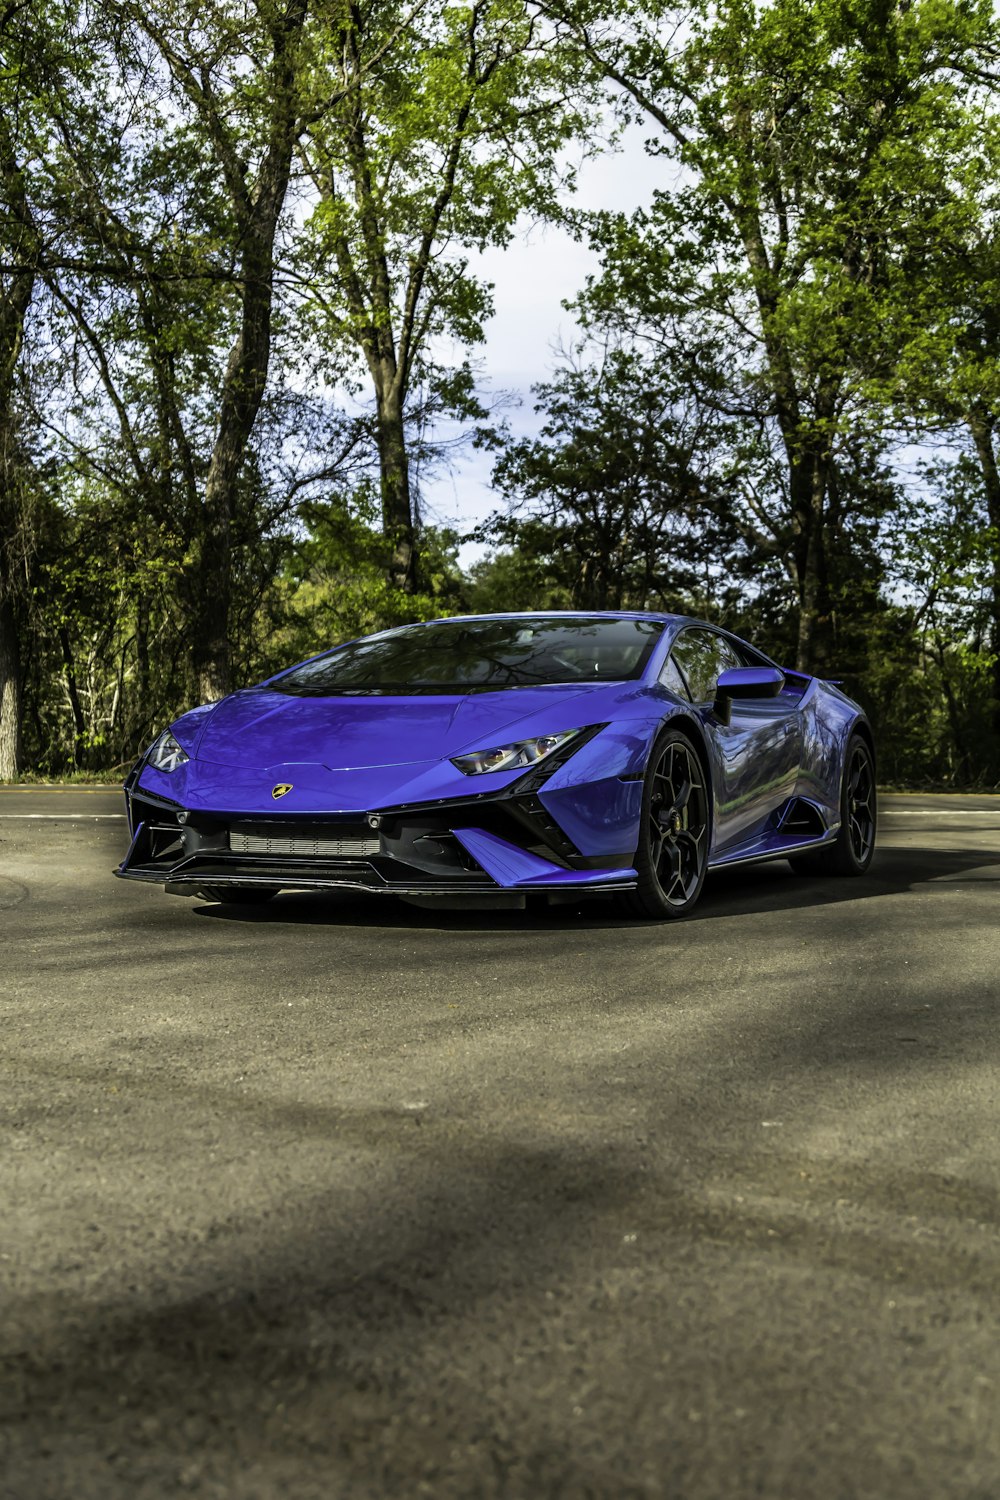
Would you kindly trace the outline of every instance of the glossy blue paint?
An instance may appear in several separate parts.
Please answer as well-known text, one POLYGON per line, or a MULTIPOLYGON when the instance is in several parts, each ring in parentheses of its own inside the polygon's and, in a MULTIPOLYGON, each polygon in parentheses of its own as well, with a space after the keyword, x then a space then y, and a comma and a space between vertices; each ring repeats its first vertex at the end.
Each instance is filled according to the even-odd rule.
POLYGON ((780 669, 768 667, 745 667, 723 671, 718 677, 716 693, 718 698, 766 698, 776 696, 784 687, 785 675, 780 669))
POLYGON ((800 701, 802 744, 796 794, 813 801, 821 807, 828 825, 836 829, 840 823, 840 794, 841 774, 848 741, 856 725, 864 721, 858 706, 837 689, 816 679, 804 679, 807 684, 800 701))
MULTIPOLYGON (((268 691, 247 690, 222 701, 185 736, 183 719, 173 729, 193 759, 170 774, 144 767, 139 787, 203 811, 273 812, 272 786, 291 781, 294 790, 282 801, 281 813, 364 811, 409 803, 491 795, 519 781, 524 769, 467 775, 452 765, 450 757, 537 735, 584 727, 608 719, 648 713, 635 693, 600 685, 565 687, 561 685, 464 696, 285 698, 268 691)), ((595 765, 616 775, 624 772, 644 743, 643 734, 616 727, 595 752, 593 740, 579 752, 583 769, 577 770, 574 757, 563 767, 572 782, 593 775, 595 765)))
POLYGON ((271 764, 277 759, 322 764, 332 770, 368 768, 426 762, 530 735, 541 711, 547 733, 591 722, 590 708, 580 701, 603 694, 600 687, 557 686, 548 689, 530 688, 466 695, 422 695, 411 698, 366 696, 319 698, 287 698, 273 691, 248 690, 222 701, 204 724, 197 745, 197 757, 206 763, 241 767, 271 764), (275 757, 276 744, 287 753, 275 757))
POLYGON ((297 765, 297 787, 315 794, 315 811, 389 804, 420 798, 473 795, 513 784, 524 771, 488 771, 471 778, 451 764, 450 757, 535 735, 585 727, 619 711, 620 690, 597 685, 524 688, 465 696, 375 697, 285 697, 252 688, 222 700, 187 729, 186 716, 171 728, 194 759, 174 772, 162 772, 148 766, 142 772, 141 785, 161 796, 195 797, 207 809, 220 795, 228 808, 225 786, 235 786, 243 812, 270 808, 271 773, 278 780, 295 780, 282 773, 297 765), (399 796, 391 796, 391 786, 399 786, 399 796))
POLYGON ((463 846, 499 885, 505 888, 535 888, 596 887, 634 882, 637 871, 629 867, 597 871, 567 870, 528 852, 483 830, 474 828, 456 828, 452 831, 463 846))
POLYGON ((763 832, 771 813, 792 795, 799 775, 802 733, 799 712, 780 698, 736 700, 732 704, 729 724, 715 722, 706 714, 706 736, 713 758, 716 815, 712 846, 712 857, 763 832))
MULTIPOLYGON (((677 631, 697 622, 676 616, 621 612, 619 618, 657 621, 665 628, 639 680, 615 683, 586 682, 467 692, 293 698, 279 692, 281 676, 185 714, 169 727, 191 760, 169 773, 140 762, 126 782, 135 837, 120 873, 146 879, 165 878, 149 849, 150 808, 161 799, 209 829, 240 819, 307 827, 319 820, 404 820, 441 810, 439 820, 412 845, 419 868, 407 888, 438 878, 430 853, 437 826, 450 831, 475 863, 470 870, 440 858, 454 880, 492 881, 498 890, 524 885, 580 886, 636 879, 631 863, 638 844, 643 775, 654 743, 665 725, 677 722, 699 743, 708 765, 713 816, 710 864, 774 857, 803 844, 780 827, 781 811, 795 796, 811 800, 831 834, 839 824, 841 778, 848 739, 863 717, 858 706, 833 685, 780 669, 760 653, 728 637, 751 664, 719 678, 729 720, 710 703, 692 705, 660 680, 677 631), (466 776, 450 758, 526 739, 599 725, 603 727, 552 766, 466 776), (272 790, 281 783, 292 789, 277 801, 272 790)), ((384 844, 378 879, 391 882, 400 845, 398 831, 384 844)), ((326 884, 342 883, 333 869, 326 884)))
POLYGON ((540 800, 576 846, 590 856, 611 862, 632 860, 638 840, 638 826, 643 783, 610 777, 560 790, 541 789, 540 800))

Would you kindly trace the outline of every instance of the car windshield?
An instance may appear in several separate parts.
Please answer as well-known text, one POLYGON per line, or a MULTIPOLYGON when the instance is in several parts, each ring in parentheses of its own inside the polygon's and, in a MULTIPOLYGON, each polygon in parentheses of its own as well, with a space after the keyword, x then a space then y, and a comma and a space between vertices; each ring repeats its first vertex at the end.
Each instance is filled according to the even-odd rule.
POLYGON ((456 619, 399 628, 347 644, 326 655, 295 668, 267 686, 273 691, 294 696, 328 696, 344 694, 397 695, 482 692, 537 685, 612 682, 639 677, 664 626, 659 622, 618 618, 543 617, 456 619))

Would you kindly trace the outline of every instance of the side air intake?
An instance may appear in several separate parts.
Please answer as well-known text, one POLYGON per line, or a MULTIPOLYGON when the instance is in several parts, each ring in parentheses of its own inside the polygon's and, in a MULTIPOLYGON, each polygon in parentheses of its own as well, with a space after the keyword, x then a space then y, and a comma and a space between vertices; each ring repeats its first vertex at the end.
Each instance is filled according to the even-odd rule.
POLYGON ((799 837, 821 837, 827 830, 826 824, 820 810, 811 802, 803 798, 792 798, 779 817, 778 826, 783 833, 799 837))

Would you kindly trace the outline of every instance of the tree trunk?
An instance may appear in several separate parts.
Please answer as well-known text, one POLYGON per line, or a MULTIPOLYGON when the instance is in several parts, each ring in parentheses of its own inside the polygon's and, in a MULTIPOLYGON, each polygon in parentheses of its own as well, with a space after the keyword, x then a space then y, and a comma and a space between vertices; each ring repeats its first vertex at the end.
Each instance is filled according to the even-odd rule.
POLYGON ((21 769, 22 760, 21 741, 22 692, 21 667, 17 623, 11 602, 0 595, 0 781, 16 779, 21 769))
MULTIPOLYGON (((266 83, 266 95, 271 111, 268 143, 251 189, 246 163, 240 159, 220 119, 215 98, 169 47, 163 54, 199 108, 214 138, 239 227, 240 326, 230 352, 222 388, 218 425, 206 479, 198 554, 190 589, 192 601, 192 666, 202 700, 217 700, 231 690, 229 631, 233 589, 232 531, 237 509, 239 484, 249 441, 266 388, 272 341, 273 255, 277 226, 284 207, 292 158, 298 134, 297 50, 310 0, 291 0, 270 29, 274 52, 266 83)), ((163 51, 164 41, 154 29, 153 36, 163 51)))
MULTIPOLYGON (((17 602, 26 588, 16 560, 24 542, 20 536, 21 500, 16 481, 20 456, 12 418, 12 397, 15 373, 21 350, 26 315, 34 289, 34 270, 30 264, 12 277, 0 295, 0 780, 15 779, 22 766, 22 663, 17 602)), ((11 221, 19 226, 13 242, 16 253, 32 259, 38 252, 37 237, 5 122, 0 121, 0 173, 7 202, 12 206, 11 221)))
POLYGON ((829 433, 834 422, 841 378, 830 372, 818 384, 814 414, 806 417, 792 354, 777 317, 780 297, 779 283, 771 264, 756 208, 740 204, 734 212, 751 272, 759 311, 770 384, 788 465, 793 537, 793 558, 797 581, 799 613, 795 670, 809 674, 816 670, 821 653, 821 626, 831 611, 825 553, 827 493, 832 462, 829 433))
POLYGON ((231 522, 243 446, 230 434, 224 444, 221 432, 213 451, 206 488, 194 591, 192 662, 198 695, 201 701, 215 701, 230 692, 230 662, 229 625, 232 593, 231 522))
POLYGON ((149 648, 149 631, 150 621, 149 602, 141 591, 136 603, 136 632, 137 700, 146 712, 151 696, 151 678, 149 648))
POLYGON ((993 738, 992 755, 988 773, 994 779, 1000 777, 1000 471, 993 445, 994 425, 989 415, 977 406, 970 414, 967 420, 974 442, 983 480, 992 544, 989 581, 991 600, 990 648, 993 659, 989 721, 993 738))
POLYGON ((957 762, 952 771, 952 784, 967 782, 973 772, 973 759, 967 743, 967 733, 968 715, 958 701, 948 671, 948 656, 944 645, 939 639, 936 643, 936 656, 950 727, 952 744, 957 755, 957 762))
POLYGON ((388 545, 388 577, 392 586, 406 594, 414 594, 416 587, 416 552, 409 475, 409 468, 402 407, 394 380, 387 392, 377 391, 377 434, 379 457, 383 527, 388 545))
POLYGON ((799 612, 795 670, 809 674, 815 671, 820 653, 820 630, 828 605, 825 577, 823 532, 828 467, 820 456, 789 455, 789 461, 794 541, 794 556, 799 612))
POLYGON ((274 199, 248 230, 249 245, 244 255, 240 329, 230 353, 222 393, 219 422, 206 480, 194 600, 192 659, 200 699, 211 702, 226 695, 231 689, 229 632, 233 579, 231 532, 237 505, 238 488, 248 443, 265 390, 270 359, 272 298, 272 251, 277 220, 283 200, 292 147, 290 140, 280 184, 275 186, 274 199))
POLYGON ((204 702, 224 697, 231 689, 229 632, 233 584, 231 537, 246 450, 266 387, 271 348, 272 282, 272 253, 277 220, 283 202, 292 148, 289 140, 285 161, 277 164, 278 181, 272 185, 268 203, 259 205, 247 232, 248 244, 244 254, 240 329, 229 356, 220 405, 219 424, 206 479, 195 601, 195 620, 192 656, 199 694, 204 702))

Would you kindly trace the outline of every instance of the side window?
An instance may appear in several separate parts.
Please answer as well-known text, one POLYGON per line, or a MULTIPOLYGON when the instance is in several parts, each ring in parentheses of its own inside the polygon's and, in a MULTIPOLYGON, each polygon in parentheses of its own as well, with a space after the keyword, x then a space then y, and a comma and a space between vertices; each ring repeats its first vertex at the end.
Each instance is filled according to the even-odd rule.
POLYGON ((671 654, 689 686, 691 699, 698 704, 713 700, 718 677, 722 672, 743 665, 735 651, 724 638, 707 630, 692 628, 681 633, 673 645, 671 654))
POLYGON ((745 667, 748 663, 729 641, 720 636, 712 636, 716 651, 716 663, 715 680, 712 685, 712 695, 714 696, 715 683, 722 672, 745 667))
POLYGON ((660 681, 672 692, 681 698, 690 701, 690 694, 686 683, 671 653, 667 658, 663 668, 660 673, 660 681))

